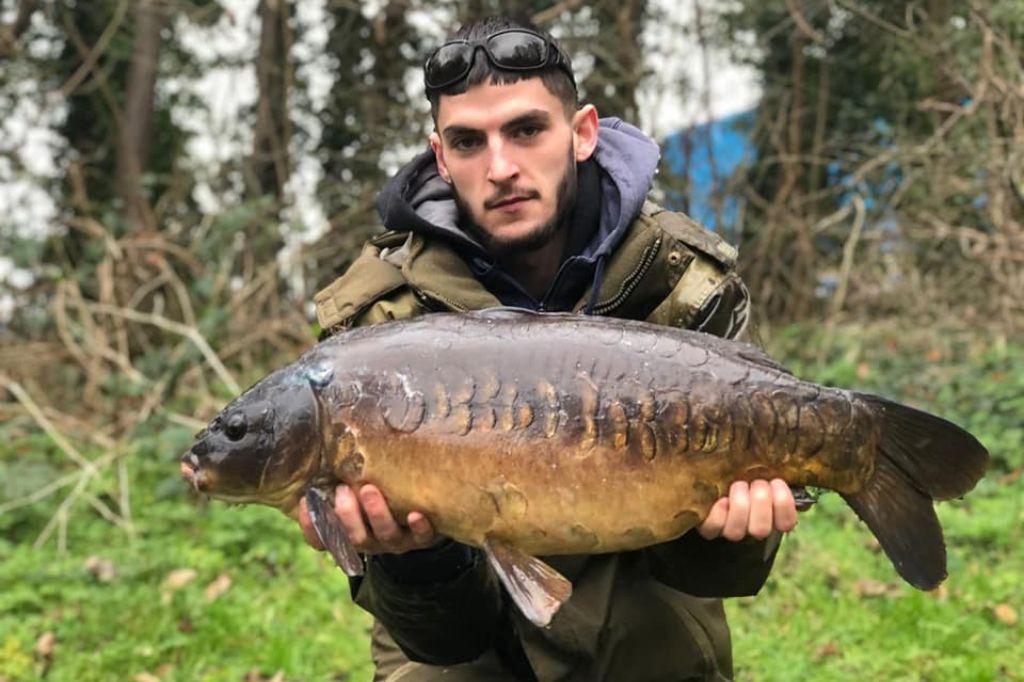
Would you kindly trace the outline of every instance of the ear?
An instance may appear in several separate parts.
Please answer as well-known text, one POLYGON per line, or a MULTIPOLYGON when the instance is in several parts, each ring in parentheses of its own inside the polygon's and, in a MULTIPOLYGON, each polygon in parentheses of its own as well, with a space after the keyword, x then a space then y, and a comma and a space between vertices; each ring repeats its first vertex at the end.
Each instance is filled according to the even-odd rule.
POLYGON ((437 132, 432 132, 429 137, 430 146, 435 155, 438 172, 443 180, 450 184, 451 182, 451 177, 444 159, 442 142, 437 132))
POLYGON ((591 157, 597 145, 599 126, 597 110, 593 105, 589 104, 583 107, 573 115, 572 124, 575 147, 575 157, 577 162, 585 161, 591 157))

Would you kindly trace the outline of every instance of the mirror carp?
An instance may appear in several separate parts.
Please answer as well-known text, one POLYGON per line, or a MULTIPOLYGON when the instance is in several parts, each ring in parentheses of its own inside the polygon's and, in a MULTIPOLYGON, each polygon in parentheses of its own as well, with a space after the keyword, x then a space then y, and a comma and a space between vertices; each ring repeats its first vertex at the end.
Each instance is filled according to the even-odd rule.
POLYGON ((439 533, 482 549, 511 597, 530 621, 545 626, 571 593, 572 584, 536 556, 627 551, 672 540, 698 525, 734 481, 779 478, 794 486, 815 486, 837 491, 871 530, 903 579, 921 590, 934 588, 946 577, 946 550, 932 501, 964 496, 985 473, 989 453, 972 435, 944 419, 879 397, 801 381, 754 346, 695 332, 612 318, 498 309, 464 314, 438 314, 343 332, 310 349, 294 363, 267 376, 230 403, 199 435, 181 461, 182 474, 196 489, 228 502, 269 504, 294 517, 304 496, 315 528, 340 567, 350 576, 362 574, 363 564, 333 512, 333 491, 338 483, 378 485, 398 519, 413 510, 425 513, 439 533))

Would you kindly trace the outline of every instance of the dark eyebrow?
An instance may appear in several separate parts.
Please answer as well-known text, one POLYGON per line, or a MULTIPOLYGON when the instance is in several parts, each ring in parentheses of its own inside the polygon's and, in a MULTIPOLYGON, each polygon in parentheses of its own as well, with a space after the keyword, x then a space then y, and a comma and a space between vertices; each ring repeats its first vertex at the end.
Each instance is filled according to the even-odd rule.
MULTIPOLYGON (((543 127, 549 125, 551 118, 550 113, 542 109, 534 109, 526 112, 503 124, 500 130, 505 134, 518 128, 528 125, 543 127)), ((448 141, 459 135, 477 135, 482 132, 478 129, 466 126, 449 125, 440 134, 448 141)))
POLYGON ((549 113, 542 109, 536 109, 527 112, 502 125, 501 129, 503 133, 507 133, 521 127, 527 126, 544 127, 549 124, 551 118, 549 113))
POLYGON ((445 128, 441 133, 444 138, 450 142, 454 137, 462 135, 469 135, 480 134, 479 130, 474 128, 456 125, 452 125, 445 128))

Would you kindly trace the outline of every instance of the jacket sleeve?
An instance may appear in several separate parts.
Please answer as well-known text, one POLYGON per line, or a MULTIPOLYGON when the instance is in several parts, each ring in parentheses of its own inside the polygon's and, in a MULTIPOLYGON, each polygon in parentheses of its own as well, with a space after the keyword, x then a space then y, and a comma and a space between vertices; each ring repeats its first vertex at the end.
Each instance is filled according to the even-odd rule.
POLYGON ((480 552, 462 544, 447 540, 442 546, 401 555, 381 555, 369 558, 365 576, 352 581, 353 598, 358 604, 376 617, 410 660, 435 665, 452 665, 476 659, 494 642, 504 606, 499 583, 480 552))
MULTIPOLYGON (((648 548, 645 552, 653 575, 666 585, 695 596, 720 598, 754 595, 762 588, 772 567, 781 539, 781 534, 776 532, 764 540, 749 538, 736 543, 725 539, 705 540, 694 529, 677 540, 648 548)), ((743 282, 733 270, 724 272, 720 283, 700 305, 690 324, 690 328, 730 339, 748 340, 752 330, 749 325, 749 294, 743 282)))
POLYGON ((676 540, 647 548, 645 552, 653 576, 659 581, 673 588, 694 596, 722 598, 754 595, 760 590, 770 573, 782 534, 774 533, 764 540, 749 538, 736 542, 724 539, 706 540, 694 529, 676 540))

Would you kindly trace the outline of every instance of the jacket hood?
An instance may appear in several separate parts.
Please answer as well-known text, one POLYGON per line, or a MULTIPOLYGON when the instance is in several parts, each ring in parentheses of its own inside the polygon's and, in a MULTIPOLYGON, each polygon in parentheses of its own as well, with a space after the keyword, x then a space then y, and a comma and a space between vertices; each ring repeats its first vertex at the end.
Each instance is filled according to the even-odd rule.
POLYGON ((592 158, 578 165, 579 193, 569 224, 568 250, 548 291, 539 300, 528 294, 514 278, 504 270, 472 235, 460 227, 460 217, 451 187, 438 174, 434 153, 428 149, 403 168, 385 185, 376 203, 386 228, 428 235, 447 242, 467 261, 473 274, 502 304, 541 310, 569 310, 590 282, 592 294, 587 310, 593 309, 606 262, 640 211, 650 188, 660 155, 658 145, 638 129, 614 117, 600 120, 598 143, 592 158))
MULTIPOLYGON (((650 189, 660 155, 658 145, 637 128, 616 118, 605 118, 600 121, 598 144, 592 159, 601 172, 602 204, 599 229, 579 257, 592 261, 611 252, 620 240, 627 227, 638 214, 650 189)), ((451 241, 458 246, 482 253, 484 249, 472 236, 460 228, 458 211, 450 186, 438 174, 434 153, 428 149, 405 166, 385 184, 377 200, 377 208, 385 226, 389 229, 415 232, 451 241)))

